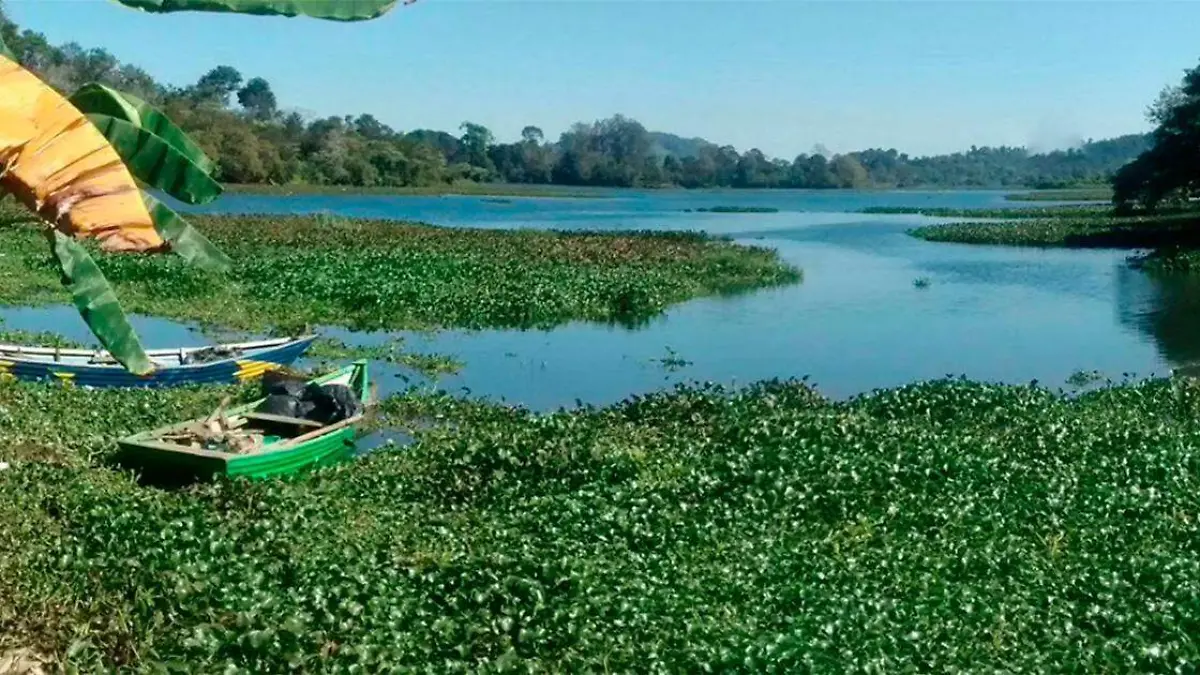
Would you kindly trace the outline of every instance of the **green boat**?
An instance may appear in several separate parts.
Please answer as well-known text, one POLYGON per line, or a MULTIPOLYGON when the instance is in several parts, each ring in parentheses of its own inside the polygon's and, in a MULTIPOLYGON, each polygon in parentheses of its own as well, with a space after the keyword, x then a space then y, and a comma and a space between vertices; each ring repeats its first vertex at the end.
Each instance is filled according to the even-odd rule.
POLYGON ((291 473, 307 468, 329 464, 345 458, 354 448, 359 426, 376 403, 368 375, 367 362, 362 360, 328 374, 309 380, 308 384, 326 385, 335 384, 348 386, 362 404, 359 414, 330 424, 324 424, 309 419, 256 412, 266 397, 226 410, 219 409, 210 416, 139 433, 119 440, 121 464, 150 476, 188 479, 218 475, 260 478, 291 473))

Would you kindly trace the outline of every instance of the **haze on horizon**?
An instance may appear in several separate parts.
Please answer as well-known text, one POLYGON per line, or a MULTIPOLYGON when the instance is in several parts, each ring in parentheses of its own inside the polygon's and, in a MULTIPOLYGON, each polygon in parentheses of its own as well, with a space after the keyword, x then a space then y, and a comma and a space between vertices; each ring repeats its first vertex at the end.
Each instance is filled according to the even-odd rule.
POLYGON ((500 141, 514 141, 525 124, 538 125, 553 139, 571 124, 623 113, 650 128, 789 158, 820 145, 836 153, 881 146, 916 155, 952 152, 976 145, 1022 145, 1038 151, 1150 129, 1144 110, 1157 94, 1200 59, 1193 26, 1200 25, 1200 3, 1144 2, 983 3, 873 2, 578 0, 424 0, 372 22, 343 24, 313 20, 186 13, 153 17, 103 0, 7 0, 9 15, 23 27, 44 32, 51 41, 101 47, 175 85, 191 84, 216 65, 230 64, 247 76, 269 79, 283 107, 318 115, 371 113, 396 129, 456 129, 464 119, 488 126, 500 141))

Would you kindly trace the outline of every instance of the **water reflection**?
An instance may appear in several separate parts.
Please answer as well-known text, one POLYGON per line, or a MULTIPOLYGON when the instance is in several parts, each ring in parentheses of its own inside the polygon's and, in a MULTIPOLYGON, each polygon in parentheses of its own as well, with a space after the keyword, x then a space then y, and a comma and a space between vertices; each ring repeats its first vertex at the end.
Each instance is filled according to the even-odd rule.
POLYGON ((1135 328, 1153 340, 1162 358, 1174 368, 1200 372, 1200 279, 1197 275, 1172 273, 1148 273, 1122 266, 1115 272, 1115 281, 1118 317, 1123 324, 1135 328))

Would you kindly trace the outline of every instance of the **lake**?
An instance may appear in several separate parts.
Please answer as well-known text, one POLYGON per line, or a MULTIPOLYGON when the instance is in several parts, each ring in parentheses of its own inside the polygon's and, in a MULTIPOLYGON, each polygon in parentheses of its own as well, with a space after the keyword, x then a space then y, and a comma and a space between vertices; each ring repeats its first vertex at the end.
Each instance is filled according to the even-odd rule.
MULTIPOLYGON (((701 299, 682 304, 638 329, 575 322, 549 331, 447 331, 431 335, 403 334, 408 349, 451 354, 467 364, 462 372, 427 384, 542 410, 583 403, 602 404, 695 380, 737 385, 761 379, 807 377, 826 395, 840 397, 919 380, 961 375, 980 380, 1062 386, 1074 372, 1096 370, 1114 379, 1160 375, 1200 359, 1200 286, 1185 279, 1159 280, 1125 266, 1126 251, 1025 249, 930 243, 908 237, 905 230, 937 219, 852 213, 866 206, 1013 207, 1000 192, 684 191, 660 192, 623 191, 602 199, 460 197, 312 196, 282 197, 227 195, 202 212, 331 213, 339 216, 410 219, 446 226, 558 229, 697 229, 778 250, 784 259, 804 269, 804 283, 734 297, 701 299), (720 205, 779 208, 772 214, 715 214, 684 211, 720 205)), ((88 336, 71 308, 6 311, 10 327, 63 330, 80 339, 88 336)), ((148 347, 205 343, 206 337, 167 321, 141 318, 136 322, 148 347)), ((401 367, 382 365, 381 390, 393 391, 423 379, 401 367)), ((393 336, 329 330, 323 332, 359 345, 385 341, 393 336)))

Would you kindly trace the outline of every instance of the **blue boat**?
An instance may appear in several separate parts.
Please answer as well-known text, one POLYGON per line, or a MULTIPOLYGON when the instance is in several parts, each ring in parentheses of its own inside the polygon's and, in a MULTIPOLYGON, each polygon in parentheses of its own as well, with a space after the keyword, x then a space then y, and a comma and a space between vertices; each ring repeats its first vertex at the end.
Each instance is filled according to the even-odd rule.
POLYGON ((148 350, 147 354, 158 368, 147 376, 136 376, 117 363, 107 351, 0 344, 0 377, 10 376, 21 380, 66 382, 82 387, 101 388, 170 387, 196 384, 226 384, 250 381, 261 377, 265 372, 289 365, 303 354, 316 338, 315 334, 302 336, 189 348, 148 350))

